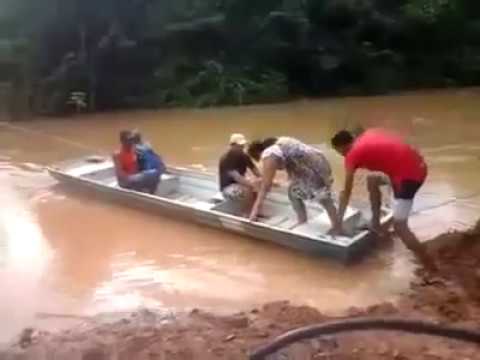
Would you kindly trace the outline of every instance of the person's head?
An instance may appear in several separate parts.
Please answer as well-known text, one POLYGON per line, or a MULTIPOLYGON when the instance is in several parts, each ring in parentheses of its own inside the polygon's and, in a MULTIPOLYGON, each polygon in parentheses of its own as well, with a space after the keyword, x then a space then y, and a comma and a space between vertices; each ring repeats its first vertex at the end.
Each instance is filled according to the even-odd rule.
POLYGON ((334 135, 331 140, 331 144, 334 149, 343 156, 345 156, 349 151, 354 141, 354 137, 349 131, 345 130, 341 130, 334 135))
POLYGON ((236 133, 238 134, 233 134, 231 135, 229 143, 232 148, 243 151, 247 143, 247 141, 244 135, 242 134, 240 134, 236 133))
POLYGON ((119 137, 121 146, 125 148, 129 148, 133 146, 133 141, 132 132, 129 130, 121 130, 120 133, 119 137))
POLYGON ((137 129, 135 129, 131 131, 131 135, 133 144, 137 145, 142 143, 142 137, 140 131, 137 129))
POLYGON ((273 137, 270 137, 263 140, 256 140, 251 142, 248 148, 248 155, 256 161, 259 161, 264 150, 273 145, 277 142, 277 138, 273 137))

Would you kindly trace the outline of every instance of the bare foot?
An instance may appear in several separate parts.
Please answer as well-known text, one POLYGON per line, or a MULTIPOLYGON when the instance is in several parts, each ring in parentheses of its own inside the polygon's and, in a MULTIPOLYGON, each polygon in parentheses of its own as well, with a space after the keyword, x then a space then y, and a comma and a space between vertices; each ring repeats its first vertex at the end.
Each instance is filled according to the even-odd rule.
POLYGON ((387 231, 379 225, 373 225, 373 224, 367 227, 368 230, 379 238, 386 238, 389 236, 388 231, 387 231))
POLYGON ((343 228, 339 229, 333 228, 331 228, 328 232, 327 234, 333 236, 333 237, 338 236, 348 236, 348 235, 343 228))

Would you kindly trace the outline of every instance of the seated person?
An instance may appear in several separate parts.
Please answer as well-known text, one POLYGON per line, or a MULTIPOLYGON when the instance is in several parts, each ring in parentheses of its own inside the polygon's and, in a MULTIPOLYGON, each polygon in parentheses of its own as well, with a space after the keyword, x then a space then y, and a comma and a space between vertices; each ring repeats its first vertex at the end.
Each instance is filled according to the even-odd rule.
POLYGON ((127 130, 120 131, 120 142, 121 146, 120 150, 114 153, 113 158, 117 180, 120 187, 133 190, 151 193, 155 192, 158 185, 159 179, 158 171, 154 170, 147 170, 141 171, 139 166, 132 132, 127 130))
POLYGON ((224 198, 233 201, 238 202, 240 209, 244 216, 248 215, 255 199, 256 190, 257 184, 246 177, 247 168, 259 179, 260 173, 255 165, 248 155, 244 151, 247 142, 244 136, 240 134, 232 134, 230 141, 230 145, 227 151, 221 158, 219 164, 219 173, 220 189, 224 198))
POLYGON ((157 170, 160 178, 162 174, 166 173, 166 166, 161 157, 154 151, 150 145, 142 140, 142 136, 138 130, 133 130, 132 133, 133 141, 135 145, 136 152, 139 169, 141 171, 153 170, 157 170))

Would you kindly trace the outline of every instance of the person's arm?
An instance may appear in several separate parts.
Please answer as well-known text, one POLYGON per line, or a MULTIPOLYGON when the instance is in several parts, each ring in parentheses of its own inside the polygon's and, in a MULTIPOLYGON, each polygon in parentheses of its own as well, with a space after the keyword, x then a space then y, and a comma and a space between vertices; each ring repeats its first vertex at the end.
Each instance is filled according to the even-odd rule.
POLYGON ((347 170, 345 180, 343 191, 341 192, 340 197, 339 207, 338 211, 339 223, 342 225, 345 212, 350 200, 351 195, 353 187, 355 170, 347 170))
POLYGON ((241 175, 238 171, 234 170, 233 170, 228 173, 230 177, 236 181, 239 184, 243 185, 247 187, 253 187, 252 183, 245 177, 241 175))
POLYGON ((247 165, 249 169, 253 174, 255 177, 260 178, 262 176, 258 168, 255 164, 251 159, 252 158, 248 157, 248 161, 247 165))
POLYGON ((262 176, 261 173, 256 165, 254 164, 252 168, 251 169, 251 170, 255 177, 260 178, 262 176))
POLYGON ((269 157, 263 160, 262 175, 262 180, 259 192, 249 218, 251 221, 255 221, 257 218, 263 205, 265 199, 272 186, 275 175, 276 174, 277 166, 276 159, 269 157))
POLYGON ((119 156, 118 153, 114 153, 112 157, 114 165, 116 177, 118 181, 126 176, 125 172, 124 172, 118 157, 119 156))

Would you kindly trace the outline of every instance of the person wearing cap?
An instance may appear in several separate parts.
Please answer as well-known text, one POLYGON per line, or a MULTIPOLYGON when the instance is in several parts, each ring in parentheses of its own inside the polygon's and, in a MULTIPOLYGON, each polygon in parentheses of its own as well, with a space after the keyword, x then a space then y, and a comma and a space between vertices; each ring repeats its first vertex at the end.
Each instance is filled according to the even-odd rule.
POLYGON ((120 187, 132 190, 153 193, 156 191, 159 181, 159 176, 155 173, 151 171, 140 171, 134 140, 132 132, 128 130, 124 130, 120 132, 120 149, 113 154, 113 159, 117 181, 120 187))
POLYGON ((272 186, 277 171, 283 170, 287 172, 290 182, 288 190, 288 195, 298 220, 292 229, 308 221, 308 216, 305 201, 314 201, 319 203, 325 208, 334 231, 340 231, 340 226, 331 188, 333 182, 331 168, 329 162, 321 151, 296 139, 288 137, 273 137, 262 140, 254 141, 249 145, 248 154, 257 161, 262 161, 262 180, 258 195, 250 215, 250 221, 256 221, 262 208, 266 197, 272 186))
POLYGON ((242 213, 246 216, 250 211, 251 206, 255 200, 256 186, 257 182, 250 180, 246 175, 248 169, 257 179, 261 176, 259 170, 250 158, 245 152, 245 148, 247 141, 244 135, 240 134, 232 134, 230 138, 229 148, 219 161, 219 176, 220 190, 224 198, 238 203, 242 213))

